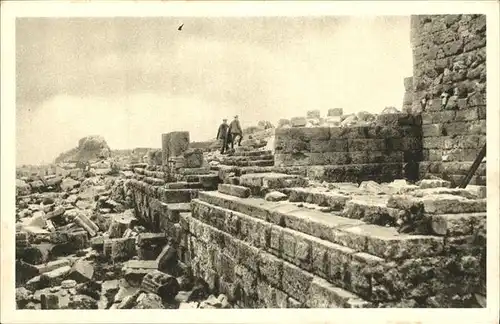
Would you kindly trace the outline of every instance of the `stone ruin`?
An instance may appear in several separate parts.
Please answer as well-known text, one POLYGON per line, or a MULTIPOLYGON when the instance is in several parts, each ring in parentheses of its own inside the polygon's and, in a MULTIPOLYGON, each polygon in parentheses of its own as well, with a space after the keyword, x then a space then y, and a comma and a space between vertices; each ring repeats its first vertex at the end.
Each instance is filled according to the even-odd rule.
POLYGON ((276 129, 270 128, 227 156, 212 152, 210 142, 190 143, 189 132, 174 132, 162 135, 162 150, 149 150, 146 163, 130 163, 116 176, 91 177, 79 183, 77 175, 67 175, 59 192, 35 193, 25 187, 17 193, 16 274, 16 301, 19 308, 52 309, 62 308, 139 309, 164 308, 404 308, 485 307, 486 249, 486 162, 482 162, 466 188, 457 188, 486 140, 485 73, 485 17, 480 15, 412 16, 412 37, 414 60, 414 76, 404 80, 405 88, 402 113, 390 107, 377 116, 366 113, 345 116, 342 108, 332 108, 324 119, 315 109, 304 116, 279 121, 276 129))

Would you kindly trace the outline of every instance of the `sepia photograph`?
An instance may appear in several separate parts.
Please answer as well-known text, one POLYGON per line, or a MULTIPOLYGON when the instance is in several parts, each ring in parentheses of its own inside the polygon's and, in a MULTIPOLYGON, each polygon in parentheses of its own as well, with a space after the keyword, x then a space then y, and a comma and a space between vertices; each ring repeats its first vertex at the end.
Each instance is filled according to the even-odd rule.
POLYGON ((2 267, 11 266, 11 278, 12 294, 2 294, 16 310, 32 310, 30 318, 36 321, 38 310, 137 310, 201 310, 316 309, 468 309, 499 310, 498 299, 498 222, 488 229, 487 206, 498 219, 498 178, 498 142, 487 144, 487 119, 498 117, 498 101, 488 111, 491 89, 488 85, 491 58, 490 43, 490 16, 483 9, 469 12, 345 13, 289 14, 223 14, 192 14, 193 4, 181 14, 131 15, 116 14, 30 15, 12 17, 12 90, 12 152, 6 153, 13 157, 10 211, 4 212, 4 169, 2 164, 2 231, 7 220, 13 242, 2 241, 2 256, 7 244, 13 247, 8 263, 2 258, 2 267), (495 267, 494 282, 488 282, 490 267, 495 267))

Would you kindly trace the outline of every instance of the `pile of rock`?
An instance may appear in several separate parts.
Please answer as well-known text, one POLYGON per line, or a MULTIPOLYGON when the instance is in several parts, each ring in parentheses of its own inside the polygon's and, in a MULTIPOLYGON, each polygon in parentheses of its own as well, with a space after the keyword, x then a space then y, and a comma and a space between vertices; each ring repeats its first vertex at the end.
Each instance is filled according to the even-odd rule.
MULTIPOLYGON (((177 261, 177 251, 163 233, 151 233, 147 231, 148 224, 142 224, 135 216, 132 206, 132 194, 125 184, 135 175, 128 168, 118 173, 92 176, 61 177, 56 187, 43 191, 34 191, 28 182, 18 179, 17 183, 16 236, 16 304, 19 309, 143 309, 166 308, 230 308, 227 298, 223 295, 214 295, 203 280, 193 277, 188 267, 177 261)), ((200 163, 200 151, 195 149, 186 151, 182 156, 190 163, 200 163)), ((94 167, 107 167, 104 161, 94 167)), ((50 188, 45 183, 43 188, 50 188)))

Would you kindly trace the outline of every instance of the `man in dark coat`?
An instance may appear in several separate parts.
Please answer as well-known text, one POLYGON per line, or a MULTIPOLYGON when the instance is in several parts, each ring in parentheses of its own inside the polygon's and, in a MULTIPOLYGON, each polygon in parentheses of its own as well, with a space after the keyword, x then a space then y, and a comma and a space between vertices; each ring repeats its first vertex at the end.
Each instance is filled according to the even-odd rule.
POLYGON ((242 131, 238 118, 237 114, 234 118, 234 119, 229 126, 229 132, 231 139, 231 148, 234 149, 234 141, 237 135, 238 137, 238 146, 241 146, 242 135, 242 131))
POLYGON ((227 123, 227 119, 223 119, 223 123, 220 125, 218 130, 216 139, 218 140, 222 140, 222 143, 221 154, 225 154, 224 153, 228 148, 228 143, 229 145, 228 138, 228 132, 229 126, 227 123))

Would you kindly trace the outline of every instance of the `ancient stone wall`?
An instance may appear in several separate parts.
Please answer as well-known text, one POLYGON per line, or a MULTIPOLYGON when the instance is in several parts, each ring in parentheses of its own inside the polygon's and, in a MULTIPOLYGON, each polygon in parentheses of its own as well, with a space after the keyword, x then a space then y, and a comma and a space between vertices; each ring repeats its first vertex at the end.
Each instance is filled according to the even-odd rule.
MULTIPOLYGON (((433 216, 445 235, 413 235, 398 233, 395 228, 366 223, 358 219, 345 216, 327 215, 319 211, 302 209, 292 204, 241 198, 215 191, 177 190, 152 186, 141 181, 131 180, 126 185, 132 193, 137 217, 150 225, 150 229, 165 233, 176 245, 178 259, 189 266, 194 276, 203 278, 214 292, 226 294, 230 300, 245 308, 301 308, 330 307, 353 308, 380 307, 463 307, 471 302, 472 296, 482 275, 479 260, 483 245, 474 241, 478 231, 484 231, 485 215, 440 215, 438 210, 433 216), (466 221, 472 218, 478 221, 472 225, 466 221)), ((393 200, 404 205, 409 204, 408 200, 393 200)))
POLYGON ((416 177, 416 164, 421 158, 421 121, 419 117, 408 114, 389 114, 377 116, 377 121, 370 126, 342 127, 296 127, 275 129, 275 166, 310 166, 310 177, 332 182, 359 182, 369 180, 388 182, 400 178, 407 178, 412 179, 416 177))
MULTIPOLYGON (((486 141, 486 15, 421 15, 412 17, 411 26, 411 38, 413 49, 414 66, 413 85, 413 112, 422 114, 423 152, 423 161, 420 165, 420 173, 422 177, 431 174, 456 182, 460 181, 486 141)), ((486 167, 484 162, 470 183, 486 185, 486 167)))

